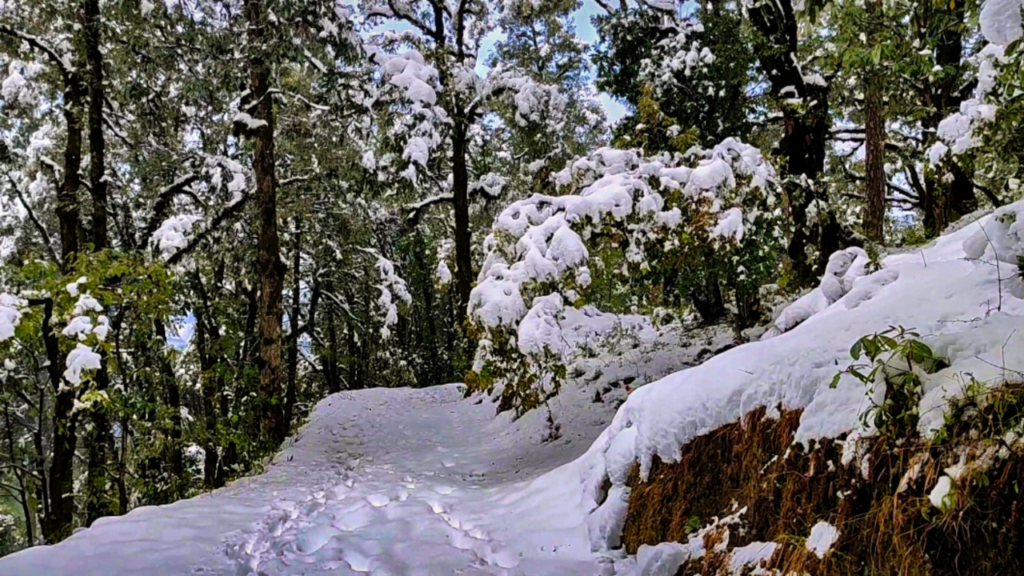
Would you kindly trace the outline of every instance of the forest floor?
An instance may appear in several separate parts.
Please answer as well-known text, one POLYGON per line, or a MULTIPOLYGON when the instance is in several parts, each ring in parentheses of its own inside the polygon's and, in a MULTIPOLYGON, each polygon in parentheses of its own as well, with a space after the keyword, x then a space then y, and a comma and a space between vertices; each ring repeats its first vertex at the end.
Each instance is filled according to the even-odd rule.
POLYGON ((485 399, 463 400, 457 384, 424 389, 372 389, 336 394, 320 402, 307 425, 288 443, 265 473, 203 496, 165 506, 138 508, 122 518, 105 518, 56 546, 33 548, 0 560, 3 576, 139 576, 264 574, 271 576, 298 574, 455 574, 594 575, 611 570, 609 562, 592 553, 585 526, 588 509, 581 501, 579 471, 569 466, 544 474, 584 453, 608 421, 596 416, 592 423, 554 441, 538 444, 526 434, 507 434, 508 422, 494 418, 494 405, 485 399))

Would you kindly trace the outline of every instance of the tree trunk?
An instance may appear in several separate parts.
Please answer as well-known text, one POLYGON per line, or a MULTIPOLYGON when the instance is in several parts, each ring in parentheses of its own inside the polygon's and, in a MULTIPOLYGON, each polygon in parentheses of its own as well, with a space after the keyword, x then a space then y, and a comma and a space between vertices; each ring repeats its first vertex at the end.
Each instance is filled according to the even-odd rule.
POLYGON ((325 353, 323 358, 324 366, 324 375, 329 393, 336 393, 341 390, 340 377, 339 378, 337 356, 339 353, 336 326, 336 319, 331 317, 327 324, 329 350, 325 353))
MULTIPOLYGON (((170 441, 168 449, 168 455, 171 473, 175 481, 181 480, 184 472, 184 461, 182 447, 182 426, 180 392, 174 371, 166 355, 166 350, 158 351, 160 368, 167 390, 167 404, 170 409, 171 429, 169 433, 170 441)), ((165 326, 162 319, 157 318, 154 323, 155 332, 159 340, 166 346, 167 339, 165 326)))
POLYGON ((775 152, 782 158, 782 178, 786 195, 786 205, 794 227, 787 251, 793 272, 792 277, 799 284, 810 284, 815 282, 829 255, 839 247, 840 241, 832 227, 815 227, 808 221, 807 214, 811 202, 822 195, 815 182, 824 168, 828 132, 831 122, 828 112, 829 85, 806 80, 793 55, 797 53, 797 20, 790 0, 757 3, 748 10, 749 20, 758 33, 754 47, 762 69, 767 70, 773 98, 787 100, 790 90, 796 90, 796 97, 803 101, 803 106, 783 105, 783 135, 775 152), (818 259, 812 263, 808 256, 808 247, 818 248, 818 259))
POLYGON ((280 259, 280 245, 277 217, 273 101, 270 92, 270 67, 267 50, 269 24, 265 7, 260 0, 246 0, 245 9, 248 26, 250 82, 250 91, 255 103, 253 117, 260 126, 251 131, 255 147, 253 162, 256 181, 256 200, 258 215, 258 273, 260 284, 259 317, 260 329, 260 380, 259 397, 262 413, 260 434, 263 441, 275 446, 284 440, 287 430, 282 408, 283 377, 281 331, 283 312, 282 296, 284 267, 280 259))
MULTIPOLYGON (((33 442, 36 450, 35 461, 35 467, 37 475, 40 479, 37 490, 37 497, 43 508, 42 512, 44 518, 50 516, 50 501, 47 483, 47 476, 45 462, 45 454, 43 444, 44 416, 46 413, 46 399, 45 388, 40 385, 38 389, 38 401, 37 428, 33 435, 33 442)), ((41 522, 40 529, 42 530, 41 522)))
MULTIPOLYGON (((928 237, 938 236, 952 221, 978 208, 972 178, 955 159, 947 159, 941 168, 930 169, 925 172, 925 193, 921 201, 925 232, 928 237)), ((948 3, 926 3, 916 16, 919 38, 926 46, 933 44, 936 65, 946 69, 955 68, 962 71, 965 65, 963 61, 964 34, 966 17, 966 2, 962 0, 953 0, 948 3)), ((920 95, 921 103, 932 108, 931 114, 922 121, 923 131, 927 138, 923 148, 930 148, 937 139, 936 131, 939 123, 949 115, 959 109, 961 102, 971 93, 971 85, 963 85, 962 74, 943 74, 940 79, 929 81, 920 95)))
MULTIPOLYGON (((92 230, 93 250, 98 251, 108 248, 107 215, 107 183, 105 177, 105 144, 103 128, 103 102, 104 98, 101 20, 99 0, 83 0, 85 53, 88 71, 88 128, 90 159, 90 184, 92 200, 92 230)), ((108 469, 109 457, 113 450, 113 436, 106 406, 101 401, 93 404, 89 414, 92 422, 92 428, 88 436, 88 479, 86 485, 86 525, 90 526, 95 520, 115 511, 109 490, 110 476, 108 469)), ((106 353, 101 350, 101 366, 95 378, 95 390, 105 392, 109 386, 109 377, 106 353)))
POLYGON ((457 288, 463 315, 467 312, 473 280, 471 244, 471 234, 469 214, 467 154, 468 138, 467 129, 462 119, 456 118, 453 133, 453 195, 455 228, 456 272, 457 288))
POLYGON ((78 231, 79 207, 77 195, 80 184, 80 177, 82 146, 81 106, 84 94, 80 80, 75 74, 65 84, 63 114, 65 119, 67 136, 64 157, 64 180, 57 199, 56 211, 60 227, 62 265, 66 270, 73 262, 74 255, 79 249, 78 231))
MULTIPOLYGON (((92 423, 92 428, 87 435, 88 449, 88 474, 85 488, 86 504, 86 525, 90 526, 96 519, 110 514, 116 511, 110 492, 109 456, 113 451, 113 436, 108 415, 107 406, 100 402, 94 402, 89 411, 89 416, 92 423)), ((106 391, 109 386, 109 374, 106 368, 106 354, 101 352, 101 368, 96 372, 95 387, 96 391, 106 391)))
POLYGON ((712 325, 725 316, 726 312, 723 296, 717 275, 710 271, 704 271, 702 287, 691 289, 690 298, 692 303, 701 319, 703 325, 712 325))
POLYGON ((118 457, 118 475, 116 480, 118 495, 118 515, 125 515, 128 511, 127 467, 128 469, 127 456, 127 447, 129 440, 129 434, 128 430, 130 425, 127 415, 122 415, 120 424, 121 430, 121 444, 118 457))
POLYGON ((216 488, 218 463, 217 445, 215 440, 217 427, 217 412, 215 382, 214 375, 210 373, 214 368, 210 351, 210 344, 207 340, 208 325, 212 325, 212 319, 208 319, 209 310, 205 302, 205 293, 202 310, 197 312, 196 325, 196 346, 199 353, 201 390, 203 403, 204 430, 202 436, 202 447, 205 453, 204 464, 204 489, 211 490, 216 488))
POLYGON ((871 78, 866 92, 865 113, 866 137, 865 188, 867 203, 863 226, 865 235, 868 239, 880 244, 884 244, 884 223, 886 200, 886 179, 884 169, 884 143, 885 137, 884 124, 881 109, 880 79, 871 78))
MULTIPOLYGON (((884 169, 885 127, 885 114, 882 90, 884 81, 880 70, 869 70, 866 83, 864 108, 866 144, 865 177, 867 205, 863 225, 865 237, 879 244, 884 244, 884 222, 886 202, 886 177, 884 169)), ((882 7, 879 1, 869 0, 867 7, 872 27, 877 27, 876 20, 882 18, 882 7)))
POLYGON ((44 345, 48 362, 48 373, 55 395, 52 432, 52 455, 48 479, 48 491, 51 501, 49 506, 50 514, 43 520, 42 531, 46 542, 52 544, 58 542, 71 535, 74 512, 73 462, 77 439, 76 433, 77 417, 72 412, 75 396, 73 388, 63 380, 60 368, 62 364, 56 332, 57 327, 53 325, 53 301, 48 299, 44 301, 44 312, 42 326, 44 345))
POLYGON ((290 328, 287 367, 287 384, 285 396, 284 415, 284 424, 286 429, 290 429, 297 392, 297 374, 300 321, 301 287, 301 230, 297 218, 294 224, 295 243, 292 266, 293 283, 291 293, 291 299, 289 315, 289 322, 290 328))
POLYGON ((107 183, 105 177, 105 143, 103 129, 103 103, 104 99, 103 78, 103 62, 101 48, 102 33, 99 0, 84 0, 84 26, 85 48, 88 71, 88 92, 89 96, 88 123, 90 154, 90 180, 92 200, 92 227, 94 250, 103 250, 108 247, 107 216, 107 183))

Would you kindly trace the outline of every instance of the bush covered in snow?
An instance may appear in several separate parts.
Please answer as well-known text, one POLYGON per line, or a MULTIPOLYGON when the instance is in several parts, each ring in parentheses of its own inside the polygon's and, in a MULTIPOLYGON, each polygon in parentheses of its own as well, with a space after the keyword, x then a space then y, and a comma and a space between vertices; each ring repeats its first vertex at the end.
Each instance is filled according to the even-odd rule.
POLYGON ((653 314, 667 309, 682 313, 696 311, 706 322, 722 318, 727 300, 735 303, 734 315, 744 323, 756 318, 758 288, 777 274, 783 231, 775 171, 756 148, 730 138, 710 150, 691 149, 684 155, 660 155, 648 158, 635 151, 604 148, 575 161, 554 176, 559 195, 537 195, 511 204, 500 213, 484 243, 487 255, 467 310, 480 339, 473 371, 467 381, 471 391, 501 390, 505 408, 530 409, 557 390, 564 375, 559 368, 576 348, 562 330, 568 309, 590 305, 607 312, 653 314))

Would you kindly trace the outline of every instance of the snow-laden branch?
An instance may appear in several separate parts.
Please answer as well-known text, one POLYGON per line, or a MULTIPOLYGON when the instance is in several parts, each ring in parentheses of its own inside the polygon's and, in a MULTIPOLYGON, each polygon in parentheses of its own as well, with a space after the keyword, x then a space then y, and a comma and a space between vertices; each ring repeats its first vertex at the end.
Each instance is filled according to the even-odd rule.
POLYGON ((204 230, 191 239, 179 250, 170 255, 166 261, 168 265, 175 265, 181 262, 184 258, 190 254, 205 240, 218 231, 225 222, 231 220, 240 215, 245 207, 254 195, 254 188, 248 192, 222 210, 210 223, 204 230))
POLYGON ((182 194, 192 194, 188 187, 199 179, 199 175, 195 173, 189 173, 176 180, 159 192, 153 211, 143 232, 143 238, 151 238, 162 222, 171 203, 176 196, 182 194))
POLYGON ((49 235, 46 229, 36 215, 33 209, 24 196, 17 182, 8 173, 7 177, 19 200, 33 225, 39 234, 52 263, 59 264, 60 260, 54 249, 49 235))
MULTIPOLYGON (((507 179, 495 174, 488 174, 482 179, 469 185, 469 197, 480 196, 493 199, 499 197, 507 179)), ((432 196, 420 201, 406 206, 408 213, 406 217, 408 222, 412 225, 416 225, 426 210, 433 206, 454 202, 453 193, 443 193, 432 196)))
POLYGON ((74 67, 66 57, 62 57, 57 51, 37 36, 26 33, 11 26, 6 24, 0 24, 0 33, 22 40, 37 50, 41 52, 57 66, 61 72, 63 79, 67 82, 75 75, 76 71, 74 67))

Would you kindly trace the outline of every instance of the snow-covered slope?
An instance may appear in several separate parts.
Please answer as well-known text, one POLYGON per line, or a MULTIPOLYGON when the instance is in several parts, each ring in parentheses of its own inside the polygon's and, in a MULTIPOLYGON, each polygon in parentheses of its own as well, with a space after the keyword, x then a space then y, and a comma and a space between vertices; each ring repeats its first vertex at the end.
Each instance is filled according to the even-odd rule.
POLYGON ((56 546, 30 549, 0 560, 2 576, 164 576, 194 574, 364 574, 467 574, 594 575, 597 564, 586 537, 585 518, 593 503, 585 502, 579 488, 582 480, 578 467, 565 466, 552 476, 541 475, 581 454, 599 430, 587 437, 537 445, 525 433, 499 436, 494 404, 478 399, 464 400, 455 384, 425 389, 371 389, 334 395, 319 403, 308 424, 288 445, 265 474, 238 482, 212 494, 166 506, 138 508, 122 518, 105 518, 56 546), (540 486, 530 480, 545 477, 540 486))
POLYGON ((122 518, 105 519, 56 547, 31 549, 0 560, 2 576, 47 575, 306 574, 512 574, 533 575, 656 574, 641 564, 658 562, 662 555, 645 552, 639 562, 616 551, 628 497, 627 472, 637 460, 645 471, 655 455, 671 461, 688 440, 733 421, 757 406, 805 408, 797 438, 802 441, 857 430, 867 401, 864 386, 851 378, 830 389, 831 378, 849 363, 848 349, 859 337, 897 325, 913 329, 952 366, 926 378, 920 425, 925 434, 941 422, 946 397, 959 393, 967 375, 993 385, 1024 366, 1024 303, 1015 259, 1023 252, 1024 204, 1017 204, 937 240, 929 248, 887 257, 882 271, 859 277, 843 296, 783 335, 734 348, 705 362, 633 391, 598 439, 602 406, 577 407, 561 440, 537 444, 527 417, 513 425, 493 417, 494 407, 488 400, 462 400, 455 385, 423 390, 369 390, 339 394, 321 401, 307 425, 265 473, 209 495, 163 507, 139 509, 122 518))

